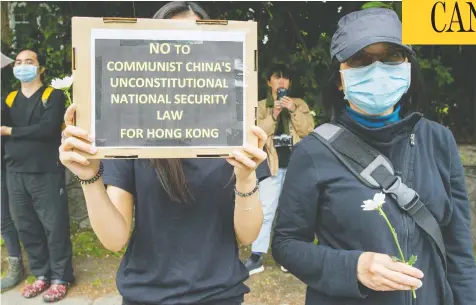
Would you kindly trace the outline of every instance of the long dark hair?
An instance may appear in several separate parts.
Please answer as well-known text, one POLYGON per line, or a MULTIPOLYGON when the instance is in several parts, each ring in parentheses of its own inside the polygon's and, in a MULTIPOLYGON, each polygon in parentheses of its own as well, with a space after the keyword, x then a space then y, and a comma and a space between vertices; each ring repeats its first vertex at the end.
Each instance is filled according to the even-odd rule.
POLYGON ((154 14, 153 19, 170 19, 180 14, 184 13, 189 12, 193 13, 202 19, 210 19, 207 13, 202 7, 197 4, 193 2, 183 1, 174 1, 170 2, 163 6, 154 14))
MULTIPOLYGON (((338 88, 342 86, 340 72, 340 62, 334 58, 329 70, 330 70, 327 80, 323 87, 321 94, 327 121, 332 121, 345 107, 348 103, 348 101, 344 99, 344 92, 338 88)), ((401 107, 401 113, 403 116, 415 111, 419 111, 426 112, 427 105, 425 90, 424 79, 416 57, 408 53, 407 58, 411 65, 411 84, 407 93, 403 95, 403 96, 399 103, 401 107)))
MULTIPOLYGON (((152 166, 156 169, 157 177, 172 201, 180 203, 185 203, 192 199, 194 199, 188 186, 181 159, 151 159, 152 166)), ((158 10, 153 17, 155 19, 170 19, 180 14, 187 12, 192 12, 202 19, 209 19, 209 17, 205 10, 197 4, 192 2, 186 2, 179 1, 175 2, 169 2, 158 10)))

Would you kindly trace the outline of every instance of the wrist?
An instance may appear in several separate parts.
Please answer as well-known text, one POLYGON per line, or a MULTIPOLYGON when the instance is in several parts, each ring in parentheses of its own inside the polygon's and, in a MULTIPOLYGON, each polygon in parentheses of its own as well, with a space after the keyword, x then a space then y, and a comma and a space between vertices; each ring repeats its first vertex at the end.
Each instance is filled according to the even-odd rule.
POLYGON ((241 178, 237 178, 235 186, 236 186, 236 190, 240 192, 241 193, 247 193, 252 191, 256 186, 258 182, 257 180, 256 173, 254 172, 247 177, 241 178))
POLYGON ((94 172, 95 174, 91 177, 83 177, 77 176, 75 175, 76 180, 82 185, 85 185, 92 184, 99 180, 102 176, 104 171, 104 167, 102 163, 103 162, 99 162, 97 167, 94 172))
POLYGON ((234 191, 236 196, 239 197, 246 199, 258 192, 259 188, 259 181, 257 180, 252 184, 243 185, 240 187, 239 188, 236 184, 234 191))

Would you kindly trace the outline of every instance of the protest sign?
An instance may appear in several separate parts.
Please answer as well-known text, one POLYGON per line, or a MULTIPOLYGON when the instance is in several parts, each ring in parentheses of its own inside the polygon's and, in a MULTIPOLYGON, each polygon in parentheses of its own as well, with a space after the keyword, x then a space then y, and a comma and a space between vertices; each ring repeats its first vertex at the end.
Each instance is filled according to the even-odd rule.
POLYGON ((251 132, 251 126, 255 124, 255 114, 257 103, 257 35, 255 22, 134 19, 114 19, 74 17, 72 22, 73 34, 73 70, 75 81, 73 89, 73 101, 78 104, 76 124, 93 134, 98 152, 94 157, 145 158, 226 157, 234 149, 248 143, 256 143, 257 139, 251 132))

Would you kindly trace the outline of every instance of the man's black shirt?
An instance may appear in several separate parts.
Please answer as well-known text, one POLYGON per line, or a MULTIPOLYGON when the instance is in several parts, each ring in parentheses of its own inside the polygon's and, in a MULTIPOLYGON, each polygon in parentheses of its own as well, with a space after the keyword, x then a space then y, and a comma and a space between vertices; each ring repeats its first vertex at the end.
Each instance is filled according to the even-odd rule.
POLYGON ((10 138, 5 143, 5 159, 8 171, 37 173, 46 172, 57 172, 63 169, 59 162, 59 155, 58 148, 61 142, 61 128, 63 120, 65 108, 65 97, 63 92, 59 90, 54 90, 50 95, 46 103, 43 103, 41 99, 46 86, 43 86, 35 92, 32 96, 28 98, 19 90, 17 95, 12 105, 8 110, 12 131, 10 138))

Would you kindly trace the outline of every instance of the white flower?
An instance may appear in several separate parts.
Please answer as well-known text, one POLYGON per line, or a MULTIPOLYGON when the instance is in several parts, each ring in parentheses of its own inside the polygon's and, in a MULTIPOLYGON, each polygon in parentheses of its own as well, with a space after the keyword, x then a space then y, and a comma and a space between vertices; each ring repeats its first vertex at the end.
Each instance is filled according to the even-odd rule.
POLYGON ((364 211, 371 211, 379 209, 384 203, 385 201, 385 194, 381 192, 376 194, 375 194, 373 199, 364 201, 364 205, 361 205, 364 211))
POLYGON ((51 85, 53 88, 62 90, 67 89, 72 86, 73 80, 73 76, 67 76, 62 79, 55 78, 57 79, 52 80, 51 85))
POLYGON ((269 38, 267 34, 265 35, 264 36, 263 41, 262 39, 263 44, 266 44, 269 40, 269 38))
POLYGON ((314 111, 310 111, 310 113, 312 116, 316 116, 316 113, 314 111))

